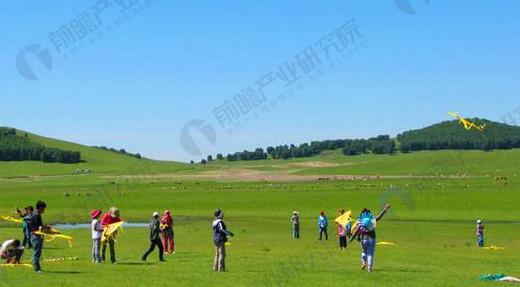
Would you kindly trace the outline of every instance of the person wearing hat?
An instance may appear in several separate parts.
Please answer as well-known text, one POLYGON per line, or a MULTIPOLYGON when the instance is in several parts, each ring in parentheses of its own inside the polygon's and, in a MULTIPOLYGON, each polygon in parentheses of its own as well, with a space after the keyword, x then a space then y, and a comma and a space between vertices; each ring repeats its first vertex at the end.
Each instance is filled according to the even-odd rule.
POLYGON ((93 246, 92 247, 92 262, 95 263, 100 263, 102 262, 101 251, 101 239, 103 230, 99 218, 102 212, 102 211, 98 209, 94 209, 90 214, 91 218, 91 229, 93 246))
POLYGON ((294 211, 291 218, 292 225, 293 237, 295 239, 299 239, 300 237, 300 222, 299 213, 296 211, 294 211))
POLYGON ((146 261, 147 258, 149 254, 153 252, 156 246, 158 247, 159 251, 159 258, 161 262, 165 261, 163 257, 164 255, 163 251, 164 253, 163 247, 160 236, 161 231, 160 226, 160 217, 158 212, 154 212, 152 215, 152 219, 150 223, 150 246, 149 248, 142 257, 142 261, 146 261))
POLYGON ((225 243, 228 241, 227 236, 235 236, 231 231, 227 230, 225 223, 223 222, 224 214, 223 210, 217 209, 214 213, 215 218, 212 225, 213 235, 213 240, 215 247, 215 253, 213 270, 219 272, 225 272, 225 258, 226 254, 225 247, 225 243))
POLYGON ((160 223, 161 223, 162 239, 163 246, 166 254, 175 254, 174 229, 173 231, 173 219, 169 210, 165 210, 161 218, 160 223))
POLYGON ((477 239, 477 243, 478 247, 483 247, 484 245, 484 226, 481 220, 479 219, 475 222, 477 223, 476 227, 477 239))

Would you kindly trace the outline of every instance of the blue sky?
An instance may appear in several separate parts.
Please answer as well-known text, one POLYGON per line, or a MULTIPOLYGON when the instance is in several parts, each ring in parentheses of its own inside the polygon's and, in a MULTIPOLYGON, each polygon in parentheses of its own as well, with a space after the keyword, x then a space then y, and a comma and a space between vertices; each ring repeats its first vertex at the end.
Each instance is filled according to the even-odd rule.
MULTIPOLYGON (((423 127, 447 119, 449 111, 496 120, 519 106, 520 76, 519 1, 433 1, 409 0, 417 14, 409 15, 399 10, 394 1, 177 1, 155 0, 150 8, 145 6, 147 0, 138 0, 132 8, 139 12, 125 18, 114 0, 112 5, 99 14, 98 29, 87 36, 77 54, 58 52, 48 36, 84 12, 94 13, 91 7, 99 1, 8 1, 0 11, 2 22, 0 29, 0 94, 2 98, 0 125, 16 127, 40 134, 89 145, 104 145, 141 153, 150 158, 180 160, 201 159, 183 150, 179 140, 182 127, 192 119, 202 119, 216 128, 217 140, 215 145, 199 140, 201 135, 192 135, 204 154, 226 153, 255 147, 324 139, 365 137, 381 134, 395 135, 404 130, 423 127), (248 120, 241 130, 229 131, 219 125, 212 110, 256 81, 350 19, 354 19, 367 45, 345 59, 334 68, 327 68, 322 76, 268 110, 248 120), (15 63, 19 51, 29 44, 38 44, 52 52, 52 67, 49 71, 32 58, 27 59, 39 80, 30 81, 21 76, 15 63), (96 31, 104 31, 101 37, 95 36, 96 31), (89 37, 96 39, 92 44, 89 37)), ((277 99, 278 90, 266 95, 267 102, 277 99)))

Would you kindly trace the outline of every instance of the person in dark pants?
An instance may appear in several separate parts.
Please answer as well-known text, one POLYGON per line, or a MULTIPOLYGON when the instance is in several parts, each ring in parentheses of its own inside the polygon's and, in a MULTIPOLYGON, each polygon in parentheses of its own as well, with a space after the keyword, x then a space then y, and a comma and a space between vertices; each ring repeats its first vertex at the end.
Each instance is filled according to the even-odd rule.
MULTIPOLYGON (((107 243, 110 251, 110 258, 112 264, 116 264, 116 260, 115 241, 117 234, 117 230, 110 235, 111 236, 102 237, 101 243, 102 247, 102 261, 105 262, 106 257, 106 253, 107 243)), ((117 223, 122 221, 120 217, 120 213, 119 209, 115 207, 111 207, 106 214, 102 217, 101 222, 102 227, 104 230, 103 232, 105 235, 108 228, 111 224, 117 223)))
POLYGON ((38 231, 44 232, 49 228, 43 225, 43 223, 41 215, 45 212, 46 208, 46 203, 42 201, 38 201, 36 204, 36 209, 33 213, 31 219, 31 241, 34 251, 34 255, 32 259, 34 271, 41 274, 40 258, 42 253, 43 245, 44 240, 42 235, 34 234, 38 231))
POLYGON ((328 234, 327 230, 328 226, 328 219, 324 212, 325 211, 321 211, 319 216, 318 219, 318 225, 320 233, 319 234, 319 238, 320 242, 322 239, 322 235, 325 234, 325 239, 328 240, 328 234))
POLYGON ((294 211, 292 216, 291 219, 293 235, 294 240, 295 239, 299 239, 300 237, 300 220, 299 213, 296 211, 294 211))
POLYGON ((153 252, 156 246, 158 247, 159 251, 159 258, 161 262, 165 261, 163 257, 164 253, 163 254, 164 251, 162 243, 160 236, 161 232, 160 225, 160 219, 159 214, 158 212, 154 212, 152 221, 150 223, 150 246, 148 250, 142 257, 142 261, 146 261, 148 255, 153 252))
POLYGON ((217 209, 214 214, 215 218, 212 225, 213 235, 213 241, 215 246, 215 250, 214 265, 213 267, 214 271, 223 272, 225 271, 225 255, 226 257, 225 243, 228 241, 227 236, 235 236, 231 231, 227 230, 225 223, 223 222, 224 214, 223 210, 217 209))

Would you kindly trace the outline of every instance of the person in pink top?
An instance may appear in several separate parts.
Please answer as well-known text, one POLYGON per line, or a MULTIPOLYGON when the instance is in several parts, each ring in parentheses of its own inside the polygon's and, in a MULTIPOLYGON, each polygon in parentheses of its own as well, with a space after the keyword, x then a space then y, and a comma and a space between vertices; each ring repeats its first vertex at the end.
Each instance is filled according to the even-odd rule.
POLYGON ((162 241, 164 248, 166 254, 175 254, 175 245, 174 236, 173 223, 173 219, 169 210, 165 210, 162 216, 160 221, 161 225, 162 241))
MULTIPOLYGON (((347 245, 347 227, 342 225, 343 224, 337 224, 337 235, 339 239, 339 249, 340 251, 346 249, 347 245)), ((340 216, 344 214, 346 210, 342 209, 338 211, 338 216, 340 216)))

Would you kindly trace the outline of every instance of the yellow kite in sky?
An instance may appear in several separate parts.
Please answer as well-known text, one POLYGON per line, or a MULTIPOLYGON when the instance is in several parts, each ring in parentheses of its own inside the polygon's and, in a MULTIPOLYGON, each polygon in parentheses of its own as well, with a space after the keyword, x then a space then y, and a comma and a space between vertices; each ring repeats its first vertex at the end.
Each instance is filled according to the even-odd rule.
POLYGON ((473 122, 469 121, 466 119, 460 116, 458 112, 449 112, 448 114, 454 118, 454 119, 458 119, 460 124, 462 124, 466 130, 470 130, 473 128, 482 132, 483 132, 485 127, 486 127, 486 124, 481 125, 477 125, 473 122))

